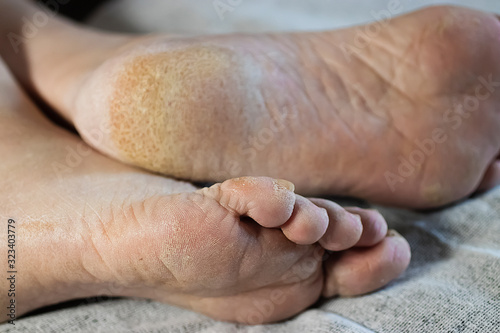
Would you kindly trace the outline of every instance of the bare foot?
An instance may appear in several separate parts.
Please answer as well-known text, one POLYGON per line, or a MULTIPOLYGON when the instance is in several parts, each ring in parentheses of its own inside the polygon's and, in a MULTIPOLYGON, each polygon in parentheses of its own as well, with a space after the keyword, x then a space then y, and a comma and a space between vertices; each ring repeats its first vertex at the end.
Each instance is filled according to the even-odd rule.
MULTIPOLYGON (((387 232, 387 224, 377 212, 358 208, 343 208, 330 201, 319 199, 307 199, 295 194, 291 183, 264 177, 232 179, 208 188, 197 189, 190 184, 152 175, 111 160, 94 151, 74 136, 48 122, 15 85, 0 62, 0 173, 4 181, 0 193, 0 221, 14 225, 17 238, 14 255, 18 252, 13 268, 19 272, 15 279, 16 315, 21 315, 32 309, 70 299, 103 294, 149 298, 185 307, 221 320, 256 323, 280 320, 298 313, 316 301, 320 296, 353 295, 369 292, 383 286, 403 272, 409 263, 410 249, 404 238, 387 232), (323 260, 324 249, 340 251, 340 258, 323 260)), ((4 224, 0 244, 7 244, 10 238, 4 224)), ((0 304, 4 309, 11 303, 6 293, 2 293, 0 304)), ((10 284, 2 277, 0 288, 8 291, 10 284)))
MULTIPOLYGON (((187 38, 164 36, 132 37, 99 33, 56 21, 52 30, 26 42, 26 57, 40 61, 31 65, 31 76, 26 80, 73 124, 88 143, 108 155, 127 163, 179 178, 203 181, 218 181, 242 175, 264 175, 294 181, 298 193, 307 195, 330 194, 350 195, 380 203, 420 208, 439 206, 465 197, 478 189, 487 189, 499 183, 500 162, 496 159, 500 151, 500 22, 494 15, 456 7, 433 7, 381 23, 330 32, 259 35, 236 35, 187 38), (56 43, 61 58, 51 56, 56 43)), ((12 68, 23 68, 18 57, 10 61, 12 68)))

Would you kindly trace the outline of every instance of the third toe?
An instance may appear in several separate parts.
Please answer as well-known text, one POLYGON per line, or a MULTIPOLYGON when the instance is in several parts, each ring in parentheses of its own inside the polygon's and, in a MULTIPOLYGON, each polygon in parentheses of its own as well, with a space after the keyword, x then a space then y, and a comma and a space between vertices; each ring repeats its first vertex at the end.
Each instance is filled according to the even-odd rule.
POLYGON ((349 212, 337 204, 331 201, 323 199, 317 199, 315 198, 310 200, 319 207, 326 209, 329 219, 328 227, 323 237, 318 241, 325 249, 333 251, 339 251, 347 249, 355 245, 359 241, 363 231, 363 227, 360 216, 349 212))

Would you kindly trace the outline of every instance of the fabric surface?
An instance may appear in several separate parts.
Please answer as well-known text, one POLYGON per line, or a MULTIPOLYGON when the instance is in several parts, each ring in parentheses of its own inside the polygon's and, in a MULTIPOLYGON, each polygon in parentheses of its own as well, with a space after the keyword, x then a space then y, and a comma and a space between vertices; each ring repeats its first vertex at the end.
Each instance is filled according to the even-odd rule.
MULTIPOLYGON (((391 227, 399 231, 410 243, 412 250, 412 261, 406 273, 383 289, 362 297, 325 300, 292 319, 274 325, 248 326, 218 322, 192 312, 156 302, 126 299, 112 300, 96 303, 83 302, 77 306, 20 319, 16 323, 15 328, 10 325, 0 325, 0 332, 243 332, 500 332, 500 188, 439 211, 422 213, 378 207, 386 218, 391 227)), ((206 2, 153 0, 146 2, 135 0, 118 0, 101 9, 90 22, 96 26, 132 31, 165 31, 196 34, 238 31, 295 30, 324 29, 365 22, 373 19, 372 11, 384 10, 391 1, 360 1, 295 0, 285 1, 246 0, 230 2, 237 5, 221 19, 214 9, 212 0, 206 2)), ((464 1, 451 2, 500 13, 500 1, 464 1)), ((409 11, 432 1, 400 1, 404 11, 409 11)))

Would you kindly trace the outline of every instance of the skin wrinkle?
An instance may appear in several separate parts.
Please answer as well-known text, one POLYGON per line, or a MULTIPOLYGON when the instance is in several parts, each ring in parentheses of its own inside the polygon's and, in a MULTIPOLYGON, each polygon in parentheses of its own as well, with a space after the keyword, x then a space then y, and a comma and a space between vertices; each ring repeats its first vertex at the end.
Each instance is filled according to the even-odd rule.
MULTIPOLYGON (((171 277, 175 280, 175 282, 178 286, 182 286, 180 278, 175 274, 175 270, 172 267, 172 258, 178 255, 175 243, 173 244, 169 243, 176 239, 177 235, 180 231, 180 227, 181 222, 184 218, 184 212, 181 212, 181 217, 175 210, 168 214, 168 216, 170 219, 169 228, 170 226, 170 234, 166 241, 162 242, 161 248, 158 252, 157 258, 160 260, 164 268, 169 272, 171 277)), ((186 197, 186 194, 179 194, 172 196, 172 200, 175 197, 176 200, 171 202, 177 201, 179 197, 186 197)), ((194 200, 190 202, 195 203, 194 200)))
MULTIPOLYGON (((86 201, 85 207, 88 207, 94 212, 97 217, 97 218, 101 225, 102 231, 103 229, 103 234, 107 239, 110 244, 111 242, 111 240, 106 230, 105 225, 100 214, 87 202, 86 201)), ((83 216, 85 216, 85 209, 84 207, 84 211, 83 216)))
MULTIPOLYGON (((381 49, 386 53, 403 62, 410 64, 406 56, 406 52, 407 48, 400 46, 394 37, 397 35, 392 31, 389 32, 391 33, 381 34, 375 37, 370 39, 370 46, 373 44, 381 49)), ((387 29, 385 26, 384 29, 387 29)))
MULTIPOLYGON (((420 68, 418 65, 418 61, 415 63, 409 60, 410 59, 415 56, 415 54, 419 55, 419 52, 415 51, 419 48, 415 48, 414 44, 410 44, 408 47, 404 48, 401 55, 397 56, 397 49, 392 51, 390 47, 391 43, 390 42, 382 43, 375 37, 370 43, 374 45, 379 48, 378 49, 386 52, 387 54, 395 59, 395 61, 399 63, 409 67, 408 71, 414 70, 419 72, 420 68)), ((397 77, 401 77, 401 75, 397 75, 397 69, 404 66, 393 66, 393 74, 392 76, 395 81, 397 77)))
MULTIPOLYGON (((91 273, 87 268, 85 265, 85 263, 82 252, 79 252, 80 260, 80 265, 84 271, 84 272, 88 274, 95 279, 96 282, 101 281, 101 279, 97 278, 97 276, 91 273)), ((78 235, 82 243, 82 244, 86 244, 86 240, 82 233, 78 233, 78 235)))
MULTIPOLYGON (((85 244, 89 245, 93 249, 93 253, 97 255, 98 259, 107 269, 111 273, 114 280, 117 281, 122 281, 118 273, 106 262, 100 252, 97 248, 94 240, 94 236, 95 232, 93 232, 91 227, 87 220, 83 218, 80 219, 87 228, 88 235, 86 238, 85 244)), ((97 276, 89 271, 91 270, 87 268, 85 259, 81 263, 84 270, 97 279, 97 276)), ((98 279, 101 280, 103 279, 98 279)))
MULTIPOLYGON (((346 133, 350 136, 351 140, 356 144, 362 144, 363 140, 358 137, 354 128, 349 125, 349 120, 345 120, 341 115, 342 111, 342 108, 336 106, 337 102, 335 101, 335 97, 329 93, 330 89, 326 89, 329 85, 325 82, 326 80, 325 76, 331 77, 332 73, 331 71, 327 71, 327 73, 321 72, 320 76, 320 80, 323 86, 323 89, 328 97, 329 104, 332 111, 331 114, 335 114, 337 122, 341 123, 344 128, 347 129, 346 133)), ((348 93, 349 98, 351 97, 351 93, 348 93)), ((350 101, 350 105, 352 105, 352 101, 350 101)), ((326 123, 326 118, 325 121, 326 123)))
MULTIPOLYGON (((350 106, 356 109, 360 109, 368 116, 372 117, 385 123, 385 126, 390 127, 391 117, 388 117, 388 113, 384 110, 376 111, 378 106, 381 104, 383 104, 380 99, 374 103, 380 104, 376 106, 369 104, 369 99, 362 90, 360 86, 353 86, 353 90, 358 98, 357 97, 356 101, 361 101, 363 108, 359 108, 359 104, 355 105, 351 102, 350 106)), ((367 146, 365 145, 366 150, 367 146)))
MULTIPOLYGON (((412 99, 414 98, 403 91, 396 85, 391 82, 391 78, 387 78, 374 68, 373 64, 370 64, 370 63, 368 59, 362 56, 357 53, 353 53, 354 57, 360 61, 358 62, 360 62, 374 74, 381 79, 381 81, 387 85, 387 86, 393 88, 395 92, 396 91, 408 101, 415 105, 417 103, 412 99)), ((388 91, 391 89, 387 89, 384 91, 388 91)))
POLYGON ((169 266, 165 259, 162 257, 163 258, 158 258, 158 259, 162 264, 165 269, 170 273, 169 277, 173 279, 176 285, 180 287, 182 286, 182 284, 177 276, 173 271, 169 269, 169 266))
MULTIPOLYGON (((163 267, 170 273, 170 277, 175 281, 174 285, 179 286, 177 287, 181 289, 178 291, 182 291, 183 283, 182 285, 181 280, 176 274, 174 269, 172 269, 172 260, 176 260, 171 258, 178 255, 178 251, 176 249, 175 245, 170 244, 169 241, 176 238, 176 232, 170 234, 170 238, 163 242, 160 253, 162 254, 157 256, 158 260, 162 263, 163 267)), ((176 225, 180 222, 176 221, 171 223, 176 225)), ((179 219, 174 213, 174 219, 179 219)), ((176 231, 175 228, 173 231, 176 231)))
MULTIPOLYGON (((402 67, 401 64, 402 63, 406 64, 407 62, 405 58, 398 58, 395 54, 391 53, 385 48, 382 45, 384 44, 378 42, 377 39, 373 39, 373 44, 377 47, 379 51, 383 51, 395 60, 393 66, 389 66, 390 68, 390 72, 388 82, 391 82, 391 87, 398 86, 402 85, 400 80, 398 80, 398 69, 402 67)), ((380 99, 384 99, 391 91, 391 89, 386 89, 384 94, 382 95, 380 99)), ((410 103, 414 104, 413 101, 410 100, 410 103)), ((401 92, 405 90, 400 88, 401 92)))
MULTIPOLYGON (((143 213, 139 215, 145 216, 147 221, 150 219, 145 206, 147 201, 142 201, 129 205, 127 211, 131 213, 130 218, 123 209, 125 219, 128 221, 131 219, 138 225, 138 228, 134 230, 139 230, 139 235, 142 235, 147 232, 147 230, 136 212, 137 209, 143 213)), ((143 279, 140 281, 148 281, 148 275, 145 274, 146 270, 138 269, 134 270, 133 274, 137 274, 143 279)), ((135 260, 142 261, 139 259, 135 259, 131 258, 130 261, 137 261, 135 260)), ((157 205, 159 201, 159 197, 155 202, 154 205, 157 205)), ((155 273, 161 275, 159 268, 155 273)), ((137 237, 135 232, 134 235, 128 237, 137 237)), ((154 257, 158 253, 152 253, 154 257)))
MULTIPOLYGON (((416 62, 416 69, 419 70, 423 70, 421 69, 426 67, 423 66, 424 62, 422 58, 423 53, 421 52, 415 52, 420 49, 424 46, 424 41, 427 39, 426 32, 427 31, 431 29, 427 28, 423 28, 425 29, 423 33, 420 36, 416 43, 411 44, 408 49, 408 53, 412 52, 416 57, 415 64, 416 62)), ((425 84, 424 80, 423 82, 422 80, 422 84, 425 84)))
MULTIPOLYGON (((136 204, 133 204, 128 207, 127 211, 131 213, 131 217, 127 216, 128 214, 125 215, 126 219, 128 220, 132 219, 138 226, 138 229, 142 230, 144 229, 144 225, 142 224, 135 211, 136 210, 135 205, 136 204)), ((147 216, 145 209, 145 201, 140 201, 139 204, 138 202, 139 206, 137 209, 142 209, 144 216, 147 216)), ((124 206, 120 206, 124 212, 125 211, 124 206)))
MULTIPOLYGON (((315 111, 316 119, 320 123, 326 123, 326 119, 322 116, 323 114, 316 98, 313 98, 311 92, 310 85, 302 80, 302 85, 304 89, 301 89, 304 91, 307 98, 305 99, 310 101, 315 111)), ((314 52, 310 53, 304 50, 309 50, 309 46, 310 47, 314 48, 312 41, 306 40, 307 44, 305 48, 302 44, 301 47, 301 52, 299 52, 300 56, 298 58, 302 66, 302 67, 306 68, 306 72, 312 71, 317 68, 312 69, 310 64, 315 63, 309 59, 304 59, 307 57, 305 56, 306 52, 308 57, 314 54, 314 52)), ((315 83, 316 82, 321 82, 320 88, 323 93, 327 92, 326 91, 326 87, 322 79, 318 81, 313 79, 315 83)), ((315 59, 318 59, 324 63, 322 57, 315 57, 315 59)), ((316 86, 311 90, 315 91, 316 86)))
MULTIPOLYGON (((325 57, 316 44, 311 41, 311 44, 313 48, 318 55, 317 59, 318 59, 325 64, 325 68, 332 68, 334 69, 327 72, 331 73, 339 73, 343 72, 338 68, 342 68, 344 65, 337 62, 333 56, 325 57)), ((352 98, 350 90, 346 83, 346 79, 338 74, 334 76, 337 77, 342 86, 343 92, 339 95, 346 95, 346 98, 349 102, 352 107, 352 98)), ((324 37, 322 33, 315 37, 318 38, 324 42, 325 42, 325 45, 329 45, 330 43, 327 38, 324 37)), ((336 48, 336 53, 340 52, 340 49, 336 48)), ((331 101, 333 105, 333 100, 331 100, 331 101)), ((352 86, 352 83, 349 85, 352 86)))
MULTIPOLYGON (((233 207, 230 203, 231 198, 228 199, 228 195, 226 191, 222 191, 221 184, 216 184, 209 188, 205 188, 201 190, 203 196, 206 196, 211 199, 218 203, 219 207, 223 209, 227 210, 234 216, 241 216, 233 207), (212 193, 212 190, 215 190, 215 193, 212 193)), ((200 209, 206 216, 207 214, 205 211, 198 203, 194 202, 200 209)))
MULTIPOLYGON (((353 103, 354 99, 350 91, 351 89, 348 89, 348 84, 346 84, 347 79, 340 75, 336 75, 341 83, 346 96, 350 104, 351 108, 356 110, 358 109, 353 103)), ((328 57, 328 62, 326 62, 325 57, 318 57, 329 67, 335 66, 335 71, 340 73, 343 71, 338 70, 342 65, 334 61, 335 57, 328 57)), ((361 96, 364 102, 365 107, 366 105, 365 111, 370 110, 375 108, 368 106, 367 99, 356 86, 349 82, 349 84, 352 88, 352 90, 356 92, 358 96, 361 96)), ((387 120, 386 118, 379 115, 375 111, 367 112, 367 115, 374 116, 378 119, 382 119, 385 123, 387 120)), ((357 140, 358 145, 363 141, 357 140)), ((318 55, 322 53, 318 50, 318 55)))
MULTIPOLYGON (((328 96, 329 108, 332 112, 329 112, 328 116, 335 115, 337 123, 341 123, 353 142, 360 142, 360 141, 352 127, 348 125, 348 124, 340 115, 340 110, 336 106, 336 100, 327 92, 331 89, 327 89, 328 85, 325 81, 325 75, 335 76, 338 77, 333 71, 327 70, 326 73, 324 71, 320 71, 319 75, 320 79, 319 81, 321 84, 321 91, 328 96)), ((320 106, 316 102, 316 98, 311 98, 311 94, 309 92, 308 85, 304 85, 306 86, 306 92, 309 96, 316 110, 316 113, 320 119, 322 123, 328 123, 327 119, 322 118, 322 114, 324 114, 326 110, 321 110, 320 106)), ((316 56, 315 59, 319 60, 323 64, 325 69, 328 69, 329 67, 325 60, 322 56, 316 56)), ((312 41, 309 41, 309 46, 314 50, 313 54, 320 54, 312 41)), ((303 61, 304 66, 307 68, 306 61, 303 61)), ((349 99, 351 94, 347 93, 349 99)))
POLYGON ((238 189, 231 189, 230 191, 226 190, 222 191, 222 198, 227 198, 224 201, 224 208, 232 211, 235 216, 239 217, 241 212, 246 212, 246 215, 252 211, 252 201, 248 202, 243 201, 243 198, 238 195, 238 189))
MULTIPOLYGON (((323 124, 326 122, 322 116, 324 113, 321 112, 315 98, 311 98, 309 90, 309 85, 302 80, 302 89, 300 90, 301 94, 304 94, 309 105, 313 107, 315 111, 315 117, 311 117, 310 115, 307 115, 307 122, 311 125, 312 121, 310 120, 314 119, 314 123, 319 124, 323 124)), ((298 52, 299 56, 297 60, 303 67, 308 68, 312 62, 303 56, 305 50, 309 50, 308 45, 304 46, 302 43, 306 42, 307 44, 311 43, 307 40, 302 40, 299 38, 297 42, 299 48, 303 52, 298 52)), ((307 144, 303 144, 296 148, 299 150, 295 154, 299 157, 304 156, 305 157, 309 155, 307 150, 309 149, 307 144)), ((329 140, 333 140, 334 133, 330 132, 326 133, 327 128, 323 126, 315 126, 321 130, 319 134, 326 138, 329 138, 329 140)), ((312 161, 309 159, 306 163, 317 164, 315 163, 321 164, 321 162, 312 161)), ((322 141, 322 136, 319 140, 322 141)), ((296 71, 292 71, 293 74, 296 71)), ((298 163, 304 163, 304 161, 298 163)), ((333 114, 338 115, 334 112, 333 114)))
MULTIPOLYGON (((239 259, 240 264, 238 270, 237 277, 248 277, 249 281, 249 285, 248 290, 250 290, 255 285, 255 281, 254 276, 257 273, 251 268, 253 265, 253 259, 248 256, 244 255, 239 259)), ((244 242, 244 246, 242 249, 242 253, 248 253, 248 249, 250 248, 250 245, 257 246, 258 248, 257 250, 253 249, 254 253, 255 251, 259 257, 263 254, 266 254, 263 248, 263 244, 257 241, 259 235, 262 231, 259 228, 255 237, 245 237, 246 242, 244 242)), ((247 228, 252 228, 252 233, 256 228, 252 225, 247 228)), ((238 223, 244 223, 243 221, 238 223)))
MULTIPOLYGON (((269 96, 265 101, 266 108, 269 112, 270 119, 262 128, 270 128, 271 124, 277 125, 278 130, 273 132, 273 138, 272 142, 284 141, 291 137, 303 135, 302 134, 303 129, 297 123, 301 115, 294 104, 289 101, 287 97, 286 100, 279 100, 274 96, 269 96), (295 118, 293 119, 286 119, 288 118, 295 118)), ((290 156, 290 148, 286 146, 280 146, 278 151, 276 151, 276 147, 273 143, 264 145, 263 150, 257 150, 256 157, 251 160, 252 170, 259 170, 259 165, 263 159, 267 158, 264 153, 265 152, 271 150, 272 158, 269 158, 267 173, 270 174, 274 173, 274 170, 286 164, 286 156, 290 156), (283 154, 278 153, 283 151, 283 154)), ((299 159, 301 155, 301 148, 296 152, 299 159)), ((262 96, 266 96, 266 91, 263 91, 262 96)), ((258 129, 255 133, 261 133, 258 129)))
MULTIPOLYGON (((375 110, 375 108, 370 106, 368 102, 368 97, 366 97, 358 87, 349 82, 350 86, 351 84, 352 89, 347 89, 347 85, 346 83, 347 79, 340 76, 339 76, 342 83, 347 91, 348 91, 349 101, 350 106, 354 109, 359 109, 354 103, 355 100, 353 96, 353 95, 355 95, 348 90, 353 90, 357 96, 361 97, 361 99, 365 107, 363 109, 364 112, 371 117, 374 117, 378 119, 382 119, 385 123, 388 120, 382 116, 377 115, 379 113, 371 110, 375 110)), ((363 146, 366 147, 366 145, 363 146)))
MULTIPOLYGON (((105 223, 99 216, 100 227, 98 235, 105 237, 108 241, 101 245, 105 248, 109 248, 114 249, 118 246, 119 247, 118 243, 113 243, 105 226, 110 226, 111 222, 105 223)), ((121 210, 120 216, 116 215, 112 204, 108 211, 111 215, 110 221, 130 221, 130 218, 128 218, 122 205, 113 205, 121 210)), ((108 271, 112 272, 116 281, 116 277, 120 276, 119 272, 111 269, 112 266, 106 261, 97 248, 95 244, 94 238, 92 235, 90 238, 94 247, 95 251, 108 269, 108 271)), ((89 229, 90 229, 90 223, 87 222, 89 220, 82 217, 86 221, 89 229)), ((101 236, 99 238, 101 242, 104 240, 101 236)), ((95 229, 97 225, 92 225, 93 229, 95 229)), ((122 237, 125 235, 121 234, 117 237, 122 237)), ((125 278, 126 279, 130 278, 130 276, 125 278)), ((136 223, 140 223, 137 220, 136 223)), ((121 281, 122 283, 126 280, 121 281)))

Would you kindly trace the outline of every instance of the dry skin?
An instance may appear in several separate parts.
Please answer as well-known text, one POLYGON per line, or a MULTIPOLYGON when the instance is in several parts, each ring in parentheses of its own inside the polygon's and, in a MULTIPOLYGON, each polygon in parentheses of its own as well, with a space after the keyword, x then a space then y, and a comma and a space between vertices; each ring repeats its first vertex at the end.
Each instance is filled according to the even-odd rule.
POLYGON ((221 105, 228 106, 241 105, 241 101, 236 92, 241 84, 237 74, 239 68, 232 51, 214 46, 195 46, 167 52, 138 56, 123 65, 114 85, 115 89, 110 101, 111 138, 124 160, 154 171, 161 172, 180 177, 190 176, 194 170, 187 170, 196 154, 203 154, 205 149, 215 142, 221 133, 227 133, 227 124, 221 123, 220 112, 217 107, 221 105))

